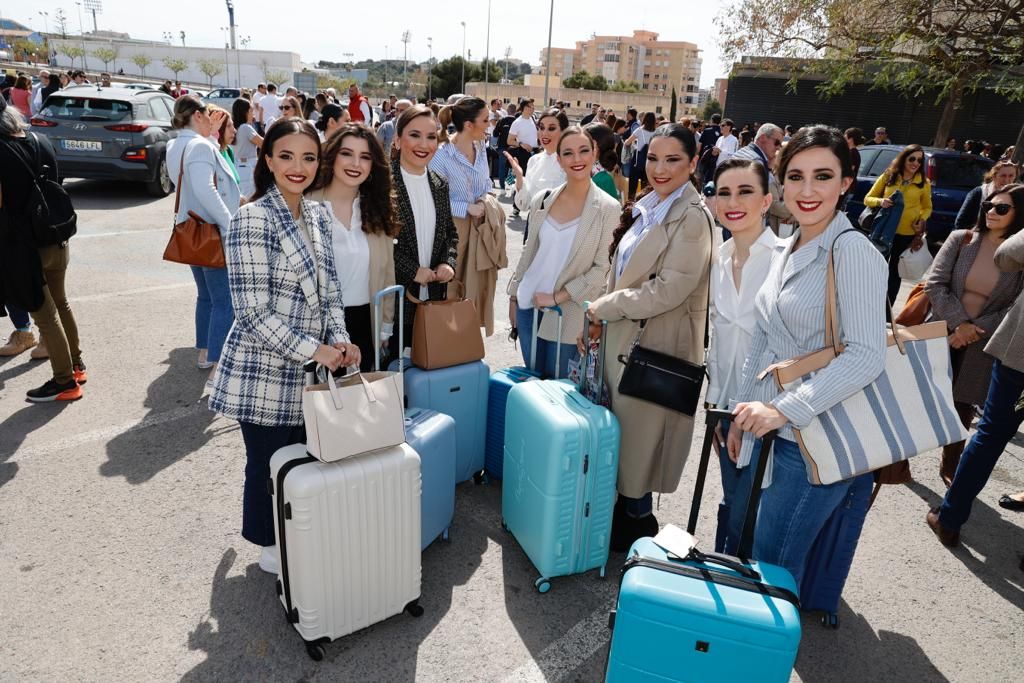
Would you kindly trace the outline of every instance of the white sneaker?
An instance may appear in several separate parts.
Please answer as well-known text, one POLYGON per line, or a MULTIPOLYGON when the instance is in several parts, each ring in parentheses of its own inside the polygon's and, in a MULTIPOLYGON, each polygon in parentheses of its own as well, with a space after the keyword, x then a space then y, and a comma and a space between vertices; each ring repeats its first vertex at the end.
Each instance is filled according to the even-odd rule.
POLYGON ((263 547, 259 561, 259 567, 266 572, 275 575, 279 575, 279 563, 276 545, 263 547))

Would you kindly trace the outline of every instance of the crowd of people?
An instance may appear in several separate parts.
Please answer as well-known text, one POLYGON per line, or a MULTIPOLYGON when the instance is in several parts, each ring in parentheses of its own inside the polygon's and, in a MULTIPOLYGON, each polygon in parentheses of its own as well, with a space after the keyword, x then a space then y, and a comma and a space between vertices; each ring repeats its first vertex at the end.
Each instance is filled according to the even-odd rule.
MULTIPOLYGON (((334 371, 349 366, 370 370, 376 353, 396 359, 409 347, 418 302, 463 296, 474 301, 485 334, 493 334, 497 272, 510 265, 508 321, 522 345, 524 363, 537 335, 536 367, 548 376, 564 376, 591 344, 578 333, 587 317, 593 340, 607 323, 607 358, 626 356, 635 344, 694 363, 703 362, 705 327, 710 326, 708 403, 733 410, 717 431, 723 489, 716 548, 734 552, 762 436, 777 431, 755 542, 755 557, 787 568, 799 582, 813 541, 855 480, 811 484, 794 431, 874 380, 883 369, 887 319, 902 282, 897 268, 903 252, 924 249, 924 230, 931 213, 931 190, 920 145, 906 145, 864 198, 869 209, 904 207, 885 250, 858 235, 843 209, 859 169, 858 146, 889 143, 883 128, 868 142, 860 130, 761 123, 738 126, 729 118, 672 121, 628 108, 623 119, 597 105, 575 126, 562 103, 536 111, 532 100, 513 103, 462 96, 447 104, 417 104, 394 96, 375 108, 354 84, 344 104, 331 89, 309 97, 294 88, 261 83, 226 111, 179 90, 172 123, 179 133, 168 148, 168 168, 178 187, 176 223, 193 213, 218 226, 227 267, 191 267, 197 288, 195 323, 196 366, 209 372, 210 409, 240 423, 247 457, 242 534, 263 549, 261 568, 277 571, 271 500, 265 484, 273 452, 302 438, 303 363, 313 360, 334 371), (831 253, 834 258, 842 355, 798 388, 780 391, 763 368, 821 348, 826 337, 823 293, 831 253), (504 246, 505 215, 498 201, 501 188, 512 192, 514 211, 528 215, 522 258, 509 265, 504 246), (375 291, 401 284, 413 298, 405 308, 405 338, 398 338, 391 304, 376 330, 370 306, 375 291)), ((957 412, 966 428, 982 415, 971 441, 946 447, 940 474, 949 488, 943 505, 926 519, 944 543, 955 544, 973 501, 1023 417, 1018 403, 1024 390, 1024 191, 1018 167, 1004 159, 966 200, 958 227, 936 256, 925 286, 934 318, 948 325, 957 412)), ((608 362, 603 376, 623 436, 611 546, 618 551, 658 529, 652 495, 676 491, 693 435, 693 418, 618 391, 621 363, 608 362)), ((45 304, 31 311, 46 340, 54 372, 51 400, 79 399, 86 372, 63 286, 67 244, 40 250, 45 304)), ((0 118, 1 151, 29 158, 25 143, 48 148, 42 136, 26 137, 25 112, 12 104, 0 118)), ((14 232, 26 180, 6 158, 0 171, 6 239, 14 232)), ((16 330, 0 355, 14 355, 32 346, 27 321, 6 298, 16 330)), ((1024 495, 1006 496, 1007 508, 1024 508, 1024 495)), ((52 152, 43 161, 55 176, 52 152)))

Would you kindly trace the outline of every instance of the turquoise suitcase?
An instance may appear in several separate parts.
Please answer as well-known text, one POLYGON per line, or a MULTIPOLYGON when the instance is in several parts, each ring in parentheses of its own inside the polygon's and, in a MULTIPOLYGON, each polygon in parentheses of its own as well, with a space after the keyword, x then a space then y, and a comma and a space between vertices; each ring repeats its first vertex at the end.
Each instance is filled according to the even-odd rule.
MULTIPOLYGON (((801 638, 798 589, 792 575, 782 567, 749 560, 754 524, 767 457, 759 458, 737 558, 692 549, 684 559, 670 555, 650 538, 640 538, 630 549, 623 570, 617 603, 608 621, 612 632, 605 683, 694 683, 746 681, 769 683, 789 682, 801 638)), ((688 528, 692 535, 697 518, 718 411, 710 411, 688 528)), ((769 454, 774 433, 770 433, 762 439, 762 455, 769 454)))
POLYGON ((503 525, 516 539, 540 574, 534 585, 542 594, 550 590, 550 578, 598 569, 603 577, 608 556, 612 516, 616 495, 620 434, 618 421, 608 409, 590 402, 573 384, 562 380, 539 380, 515 385, 509 393, 506 410, 504 448, 504 478, 502 484, 502 505, 503 525))

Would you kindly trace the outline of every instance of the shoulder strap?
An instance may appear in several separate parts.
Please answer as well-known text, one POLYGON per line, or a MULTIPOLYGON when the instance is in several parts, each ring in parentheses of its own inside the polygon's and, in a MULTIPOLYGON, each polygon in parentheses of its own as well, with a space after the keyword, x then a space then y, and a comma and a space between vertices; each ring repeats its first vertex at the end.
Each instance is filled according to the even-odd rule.
POLYGON ((185 167, 186 155, 188 149, 192 143, 190 140, 186 145, 182 152, 177 183, 176 184, 176 193, 174 210, 175 220, 177 220, 180 204, 180 198, 184 167, 185 167))
POLYGON ((711 239, 708 278, 704 338, 703 342, 705 355, 707 358, 707 351, 709 347, 710 307, 711 281, 711 275, 714 263, 714 226, 707 212, 698 199, 695 203, 708 222, 710 241, 711 239))

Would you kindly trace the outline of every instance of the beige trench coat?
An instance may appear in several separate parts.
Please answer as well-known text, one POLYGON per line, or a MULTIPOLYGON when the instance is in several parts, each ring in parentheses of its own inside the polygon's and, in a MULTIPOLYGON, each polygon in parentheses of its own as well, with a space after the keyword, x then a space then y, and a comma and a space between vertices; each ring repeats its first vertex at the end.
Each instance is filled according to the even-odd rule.
POLYGON ((693 430, 693 418, 649 402, 618 394, 617 388, 624 366, 616 358, 626 354, 639 329, 639 320, 648 319, 641 342, 643 346, 697 363, 702 363, 712 245, 711 217, 694 188, 689 185, 669 211, 664 222, 651 228, 636 247, 621 277, 616 280, 614 264, 610 272, 606 293, 591 304, 596 318, 608 321, 606 378, 611 394, 612 411, 620 422, 621 434, 618 491, 624 496, 638 498, 649 492, 669 493, 677 488, 690 447, 693 430))
MULTIPOLYGON (((456 278, 465 285, 464 297, 474 302, 480 325, 485 331, 486 337, 494 333, 494 299, 496 291, 497 271, 508 266, 505 227, 505 215, 501 206, 491 194, 484 196, 485 212, 482 217, 474 218, 468 215, 464 218, 452 217, 458 233, 458 244, 456 278)), ((464 295, 455 287, 449 287, 448 298, 453 299, 464 295)))

